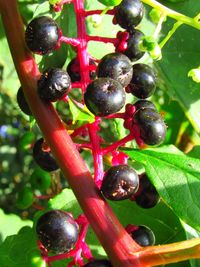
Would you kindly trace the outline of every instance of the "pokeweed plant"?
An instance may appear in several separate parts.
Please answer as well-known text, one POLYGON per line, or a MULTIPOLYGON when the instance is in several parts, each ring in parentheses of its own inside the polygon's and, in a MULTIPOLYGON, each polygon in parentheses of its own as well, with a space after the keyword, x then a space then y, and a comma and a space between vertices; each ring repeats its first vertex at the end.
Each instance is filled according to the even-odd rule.
MULTIPOLYGON (((45 195, 35 194, 34 187, 49 188, 49 176, 45 173, 45 178, 37 181, 32 174, 33 191, 28 186, 18 194, 18 207, 24 209, 32 205, 34 208, 45 209, 37 201, 49 199, 45 210, 36 214, 33 228, 22 228, 17 235, 9 236, 0 247, 1 266, 136 266, 140 267, 164 265, 184 261, 183 266, 198 266, 198 261, 185 261, 186 260, 200 258, 200 238, 190 239, 191 234, 198 236, 200 215, 198 195, 200 184, 200 162, 198 158, 198 147, 187 155, 174 146, 153 147, 163 144, 170 129, 170 123, 165 123, 165 115, 158 111, 164 98, 161 94, 153 95, 157 87, 169 88, 169 95, 177 98, 195 130, 199 132, 199 123, 195 117, 196 109, 186 110, 190 102, 194 101, 193 97, 180 96, 180 88, 171 84, 177 70, 172 69, 165 57, 165 47, 171 42, 178 29, 186 27, 185 34, 192 28, 192 33, 200 33, 199 6, 194 4, 193 17, 182 14, 154 0, 98 1, 106 6, 101 9, 88 9, 90 1, 77 0, 47 1, 37 6, 49 4, 51 12, 58 18, 73 8, 77 29, 77 36, 69 36, 64 34, 67 21, 62 27, 49 15, 38 14, 27 24, 25 32, 21 16, 15 0, 0 1, 0 11, 10 49, 23 91, 17 97, 20 109, 24 104, 29 115, 33 115, 44 137, 28 143, 33 147, 33 157, 41 169, 55 175, 59 167, 67 178, 70 189, 61 190, 45 195), (89 34, 86 25, 86 17, 89 25, 101 29, 101 22, 107 16, 111 16, 113 24, 122 28, 112 37, 89 34), (62 49, 63 45, 68 45, 68 55, 73 54, 73 58, 69 56, 67 71, 49 63, 49 59, 54 51, 62 49), (110 44, 113 49, 100 58, 89 52, 88 45, 91 41, 110 44), (114 121, 119 139, 109 142, 102 129, 104 124, 112 128, 110 121, 114 121), (54 107, 60 102, 64 103, 63 109, 68 109, 72 115, 72 120, 61 121, 54 107), (146 11, 156 25, 154 32, 142 32, 143 28, 142 19, 146 11), (106 252, 96 253, 92 248, 95 244, 91 233, 87 235, 89 224, 106 252), (84 160, 84 152, 93 157, 93 167, 90 172, 84 160), (45 57, 41 64, 41 74, 32 53, 45 57), (76 88, 80 89, 79 97, 73 94, 76 88), (168 22, 170 18, 174 20, 171 27, 168 22), (154 60, 156 70, 151 66, 154 60), (141 168, 135 170, 138 163, 141 168), (149 96, 156 102, 149 101, 149 96), (105 198, 111 200, 108 204, 105 198), (18 253, 23 248, 23 253, 18 253)), ((188 79, 187 74, 195 81, 189 80, 191 91, 199 87, 198 64, 192 61, 193 66, 186 62, 180 75, 177 74, 177 81, 188 79)), ((171 50, 170 58, 180 58, 180 63, 185 64, 184 54, 180 53, 181 45, 171 50)), ((191 0, 175 5, 178 9, 189 7, 195 2, 191 0)), ((185 124, 183 119, 178 135, 180 139, 185 124)), ((184 40, 181 34, 180 43, 184 40)))

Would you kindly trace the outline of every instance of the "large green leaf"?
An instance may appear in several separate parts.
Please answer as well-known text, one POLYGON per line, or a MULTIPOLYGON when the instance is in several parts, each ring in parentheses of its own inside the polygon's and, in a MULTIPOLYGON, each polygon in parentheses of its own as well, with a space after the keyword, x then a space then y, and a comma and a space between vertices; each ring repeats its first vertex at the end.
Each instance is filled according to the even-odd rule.
MULTIPOLYGON (((164 47, 162 51, 163 55, 162 60, 157 63, 158 67, 160 71, 165 84, 165 88, 172 99, 174 99, 178 101, 182 107, 186 115, 195 129, 199 133, 200 131, 200 115, 199 111, 200 99, 200 85, 196 83, 189 78, 187 76, 189 70, 198 67, 200 64, 200 45, 199 47, 200 39, 200 31, 188 26, 182 25, 164 47)), ((193 0, 189 0, 181 3, 176 3, 168 5, 178 11, 191 17, 197 15, 200 11, 199 1, 193 0)), ((168 19, 166 24, 162 33, 162 38, 168 31, 173 25, 174 21, 168 19)), ((166 4, 165 0, 162 2, 166 4)))
POLYGON ((144 164, 146 171, 152 182, 153 182, 164 201, 171 207, 178 217, 179 217, 188 224, 198 230, 200 230, 200 204, 199 200, 200 180, 200 160, 189 156, 166 152, 162 152, 150 149, 146 150, 137 150, 125 149, 124 152, 131 157, 130 158, 140 162, 144 164))

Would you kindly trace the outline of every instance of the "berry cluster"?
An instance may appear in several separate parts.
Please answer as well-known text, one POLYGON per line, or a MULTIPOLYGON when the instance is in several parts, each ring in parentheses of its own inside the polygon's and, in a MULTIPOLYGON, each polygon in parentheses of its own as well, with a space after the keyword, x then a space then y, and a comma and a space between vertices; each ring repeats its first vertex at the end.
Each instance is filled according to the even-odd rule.
MULTIPOLYGON (((111 1, 115 7, 108 13, 113 16, 113 23, 122 27, 125 31, 120 31, 115 38, 94 37, 86 35, 85 29, 81 29, 83 37, 85 33, 85 38, 68 38, 62 35, 62 31, 54 20, 47 16, 38 17, 31 21, 26 30, 25 37, 27 47, 34 53, 42 55, 48 54, 59 48, 62 41, 73 46, 78 55, 70 61, 66 70, 52 67, 44 71, 38 81, 38 95, 43 102, 68 101, 68 94, 74 88, 79 87, 82 91, 82 103, 74 100, 81 110, 86 107, 93 114, 95 118, 93 123, 88 123, 76 128, 71 135, 72 138, 88 135, 89 142, 76 143, 78 149, 90 148, 94 161, 94 181, 104 197, 110 200, 118 201, 126 199, 134 200, 140 206, 144 208, 151 208, 155 206, 159 199, 158 193, 145 174, 139 175, 133 168, 128 165, 128 157, 122 152, 117 149, 134 139, 140 148, 146 145, 159 145, 164 141, 166 133, 166 126, 161 115, 157 111, 155 106, 151 101, 146 99, 152 96, 155 91, 157 83, 156 74, 151 66, 141 63, 132 63, 143 57, 144 52, 140 50, 140 42, 144 34, 135 28, 141 22, 144 12, 144 7, 140 0, 124 0, 120 1, 111 1), (124 126, 128 133, 124 138, 110 145, 106 145, 106 140, 99 136, 100 127, 103 119, 111 119, 119 118, 124 120, 124 126), (112 42, 116 50, 99 60, 90 55, 85 47, 89 40, 97 40, 101 42, 112 42), (110 168, 104 173, 103 157, 109 154, 111 157, 110 168), (126 97, 127 92, 139 99, 134 103, 126 103, 126 97), (124 113, 120 111, 124 108, 124 113)), ((54 210, 46 213, 40 217, 37 223, 36 230, 40 243, 40 247, 48 262, 52 261, 48 256, 48 252, 62 254, 66 257, 76 255, 75 264, 83 265, 82 257, 77 257, 76 252, 80 254, 80 249, 89 262, 83 266, 109 267, 113 265, 107 260, 93 259, 84 240, 79 224, 89 224, 79 220, 74 220, 70 214, 59 210, 54 210)), ((44 170, 49 172, 56 171, 58 167, 49 147, 42 137, 33 144, 33 157, 38 165, 44 170)), ((154 245, 155 240, 153 233, 146 226, 128 226, 127 231, 140 246, 154 245)), ((19 107, 28 115, 33 115, 20 88, 17 97, 19 107)), ((85 11, 78 15, 85 17, 90 14, 85 11)), ((59 5, 55 4, 53 8, 57 11, 59 5)), ((107 5, 108 1, 103 0, 102 2, 107 5)))

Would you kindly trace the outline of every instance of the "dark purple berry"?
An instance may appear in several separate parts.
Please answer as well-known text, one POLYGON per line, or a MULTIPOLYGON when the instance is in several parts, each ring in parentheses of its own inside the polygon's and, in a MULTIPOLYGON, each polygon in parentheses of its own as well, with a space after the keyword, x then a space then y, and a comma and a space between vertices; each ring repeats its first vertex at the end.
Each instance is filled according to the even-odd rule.
POLYGON ((41 99, 47 101, 55 101, 64 96, 67 92, 71 84, 71 81, 69 76, 67 72, 62 70, 58 68, 51 68, 49 69, 43 73, 38 81, 38 93, 41 99))
POLYGON ((149 108, 144 108, 146 109, 139 109, 134 115, 133 119, 135 124, 139 126, 141 140, 142 139, 146 145, 158 145, 162 143, 164 141, 166 133, 166 126, 161 115, 154 110, 149 108))
POLYGON ((136 229, 130 233, 131 237, 142 247, 151 246, 155 244, 155 238, 154 234, 151 229, 146 226, 143 225, 135 227, 136 229))
POLYGON ((36 230, 37 235, 40 241, 46 249, 50 252, 52 252, 58 254, 70 251, 75 245, 78 239, 78 226, 74 220, 70 215, 63 211, 59 210, 51 210, 42 215, 37 221, 36 230))
POLYGON ((94 259, 96 260, 91 260, 93 261, 89 262, 82 267, 112 267, 112 265, 110 261, 105 259, 94 259))
POLYGON ((157 193, 156 189, 152 183, 151 183, 146 174, 147 173, 143 173, 143 174, 139 176, 140 180, 139 187, 137 194, 135 194, 134 199, 137 204, 138 205, 143 208, 147 208, 146 209, 154 207, 158 202, 160 198, 158 193, 157 193))
POLYGON ((154 72, 152 68, 149 66, 145 64, 136 64, 134 65, 133 66, 133 73, 132 78, 128 86, 128 90, 135 96, 138 98, 144 99, 150 97, 154 92, 156 88, 156 77, 154 72))
POLYGON ((52 52, 56 48, 59 38, 60 32, 59 28, 57 24, 52 18, 46 16, 42 16, 36 18, 31 21, 27 27, 25 34, 25 40, 28 47, 33 53, 44 55, 52 52))
POLYGON ((138 100, 138 101, 134 103, 134 105, 136 109, 136 110, 143 109, 147 108, 152 109, 156 111, 156 107, 153 102, 152 102, 148 100, 138 100))
POLYGON ((20 109, 27 115, 32 116, 32 113, 26 100, 22 89, 21 86, 18 90, 17 95, 17 102, 19 106, 20 109))
POLYGON ((90 83, 87 87, 84 97, 85 103, 87 107, 94 115, 102 117, 105 116, 118 112, 124 105, 125 103, 125 92, 123 88, 120 83, 110 78, 99 78, 94 81, 90 83))
POLYGON ((122 54, 118 53, 112 53, 104 56, 101 60, 98 66, 97 73, 98 77, 106 77, 111 78, 119 82, 123 87, 127 86, 130 82, 132 77, 132 67, 131 62, 128 57, 122 54))
POLYGON ((142 2, 139 0, 122 0, 122 2, 116 7, 115 18, 116 22, 123 28, 128 30, 134 26, 137 26, 141 21, 143 17, 144 13, 144 8, 142 2))
POLYGON ((145 35, 140 31, 135 29, 131 32, 129 37, 127 41, 127 47, 125 51, 122 53, 124 54, 132 61, 136 61, 140 59, 144 54, 146 52, 141 51, 139 47, 140 42, 143 36, 145 35))
MULTIPOLYGON (((70 77, 72 82, 79 82, 81 80, 80 69, 80 64, 78 59, 77 57, 73 59, 69 62, 69 63, 67 67, 67 71, 70 77)), ((89 60, 89 67, 93 67, 95 68, 89 71, 91 81, 92 79, 93 81, 96 77, 96 69, 95 71, 96 64, 94 60, 90 59, 89 60)))
POLYGON ((139 178, 135 170, 127 165, 118 165, 110 168, 105 174, 102 183, 101 190, 104 196, 108 199, 118 201, 118 200, 122 200, 130 198, 133 194, 137 192, 139 185, 139 178))
POLYGON ((50 152, 46 151, 46 153, 43 149, 43 144, 44 140, 45 139, 41 138, 40 139, 36 141, 33 147, 33 157, 37 164, 44 170, 49 172, 57 170, 59 168, 55 160, 52 156, 50 152))

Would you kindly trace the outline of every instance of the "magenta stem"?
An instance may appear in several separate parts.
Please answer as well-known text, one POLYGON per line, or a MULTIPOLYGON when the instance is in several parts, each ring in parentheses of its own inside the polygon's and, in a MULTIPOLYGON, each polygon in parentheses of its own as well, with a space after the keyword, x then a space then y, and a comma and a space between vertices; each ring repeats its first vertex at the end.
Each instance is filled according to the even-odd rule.
MULTIPOLYGON (((102 13, 104 10, 88 10, 90 11, 85 11, 84 16, 85 14, 85 17, 93 15, 97 15, 102 13)), ((109 10, 104 14, 110 15, 114 15, 115 11, 114 13, 114 9, 110 10, 109 10)))
POLYGON ((96 120, 93 124, 89 124, 88 127, 89 134, 92 146, 92 151, 94 162, 94 180, 97 186, 99 187, 103 178, 104 171, 103 164, 103 157, 101 152, 100 143, 100 139, 98 135, 99 125, 100 121, 96 120))
POLYGON ((104 155, 113 151, 114 150, 115 150, 119 147, 124 145, 128 142, 133 140, 134 138, 133 134, 131 132, 130 134, 118 141, 110 145, 105 148, 101 149, 102 156, 103 155, 104 155))
POLYGON ((80 69, 81 81, 82 87, 81 88, 84 93, 86 89, 86 88, 90 81, 89 72, 89 67, 88 69, 89 63, 89 56, 87 52, 87 44, 86 35, 87 37, 86 24, 84 14, 85 14, 84 5, 84 1, 80 0, 74 0, 74 7, 76 12, 77 32, 77 36, 80 41, 80 45, 78 47, 77 51, 77 55, 79 59, 80 65, 80 69))
POLYGON ((69 38, 65 36, 62 35, 59 40, 61 42, 69 44, 73 46, 75 46, 75 47, 80 45, 80 40, 77 38, 69 38))
POLYGON ((120 42, 119 41, 117 38, 104 37, 98 36, 90 36, 88 34, 86 37, 88 42, 89 41, 101 42, 106 43, 111 43, 115 46, 116 45, 120 42))
POLYGON ((105 117, 103 117, 107 119, 120 118, 125 119, 125 113, 114 113, 116 114, 112 114, 105 117))

